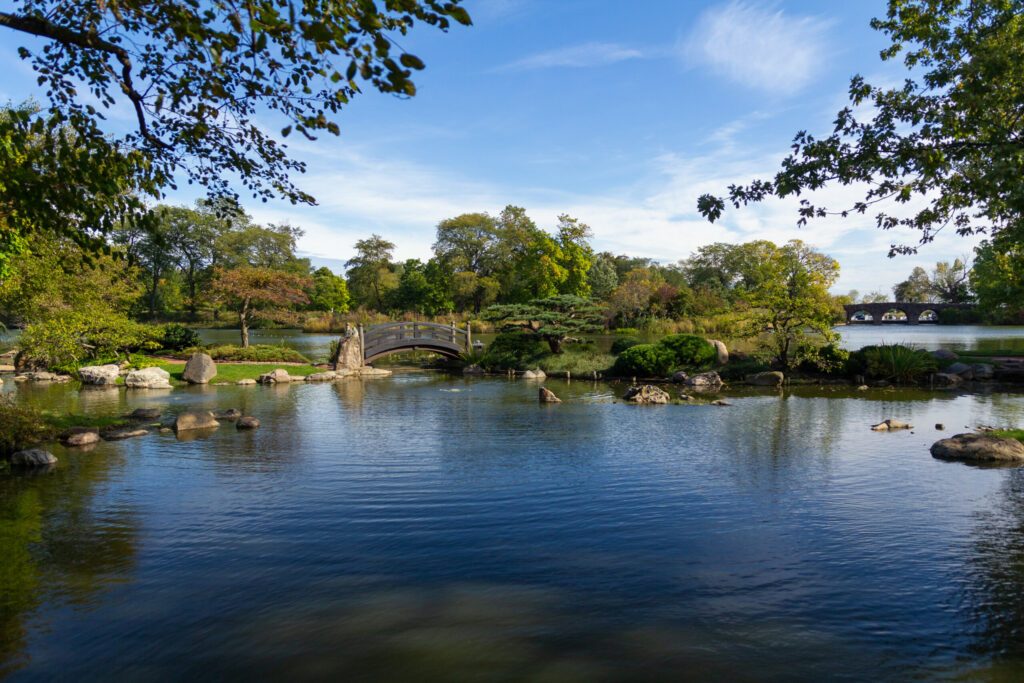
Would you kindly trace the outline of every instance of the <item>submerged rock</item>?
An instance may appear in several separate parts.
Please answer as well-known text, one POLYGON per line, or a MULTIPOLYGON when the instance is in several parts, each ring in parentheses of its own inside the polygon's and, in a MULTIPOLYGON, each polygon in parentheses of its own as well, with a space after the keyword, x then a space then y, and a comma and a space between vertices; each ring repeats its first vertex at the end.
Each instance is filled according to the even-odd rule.
POLYGON ((624 400, 639 404, 667 404, 670 400, 669 394, 660 388, 652 385, 631 386, 623 396, 624 400))
POLYGON ((482 375, 486 372, 477 364, 470 364, 462 369, 462 374, 467 375, 482 375))
POLYGON ((208 383, 216 376, 217 372, 216 366, 211 356, 205 353, 197 352, 191 355, 186 364, 183 373, 182 378, 191 384, 204 384, 208 383))
POLYGON ((376 368, 369 366, 364 366, 355 371, 361 377, 383 377, 392 375, 392 371, 386 369, 376 368))
POLYGON ((957 374, 947 373, 936 373, 933 377, 933 386, 950 388, 958 386, 961 384, 964 378, 957 374))
POLYGON ((63 436, 61 440, 64 445, 70 447, 79 447, 91 445, 100 442, 100 437, 98 431, 93 429, 83 428, 81 431, 77 430, 71 430, 63 436))
POLYGON ((540 387, 539 392, 539 403, 561 403, 561 399, 560 399, 551 391, 545 387, 540 387))
POLYGON ((243 416, 236 423, 236 428, 240 430, 251 429, 255 429, 260 426, 260 422, 257 418, 250 416, 243 416))
POLYGON ((143 369, 130 371, 125 378, 125 386, 130 388, 141 389, 166 389, 171 388, 170 380, 170 374, 161 368, 153 367, 143 369))
POLYGON ((779 371, 767 371, 746 375, 746 383, 759 386, 781 386, 785 378, 783 373, 779 371))
POLYGON ((957 435, 938 441, 931 446, 930 453, 937 459, 977 463, 1018 462, 1024 463, 1024 444, 1015 439, 1004 438, 988 434, 969 433, 957 435))
POLYGON ((15 467, 46 467, 54 465, 58 462, 56 457, 48 451, 41 449, 28 449, 14 452, 11 457, 10 464, 15 467))
POLYGON ((887 419, 882 422, 874 425, 870 428, 874 431, 889 431, 909 429, 913 429, 913 425, 900 421, 892 419, 887 419))
POLYGON ((719 399, 711 402, 711 405, 725 407, 732 406, 733 404, 727 401, 719 399))
POLYGON ((314 373, 304 378, 306 382, 327 382, 335 380, 338 376, 336 372, 332 371, 328 371, 324 372, 314 373))
POLYGON ((116 429, 102 433, 103 439, 107 441, 115 441, 144 436, 150 432, 145 429, 116 429))
POLYGON ((87 366, 79 368, 78 373, 83 384, 90 385, 114 385, 120 375, 120 369, 118 365, 114 364, 108 364, 97 366, 87 366))
POLYGON ((254 385, 258 382, 254 379, 241 379, 236 382, 236 385, 254 385))
POLYGON ((209 411, 189 411, 179 414, 176 418, 173 425, 173 429, 177 432, 206 429, 214 429, 219 427, 219 423, 213 413, 209 411))
POLYGON ((128 419, 139 420, 154 420, 159 419, 162 413, 160 409, 156 408, 137 408, 126 416, 128 419))
POLYGON ((242 417, 242 412, 238 409, 231 408, 214 412, 214 417, 218 420, 236 420, 242 417))

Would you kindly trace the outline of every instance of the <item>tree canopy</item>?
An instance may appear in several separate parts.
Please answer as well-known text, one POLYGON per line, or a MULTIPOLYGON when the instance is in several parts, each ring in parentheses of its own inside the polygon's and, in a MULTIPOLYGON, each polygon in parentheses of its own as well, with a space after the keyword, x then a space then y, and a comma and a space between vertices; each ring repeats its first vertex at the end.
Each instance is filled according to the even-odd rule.
POLYGON ((601 329, 603 320, 600 308, 588 299, 570 295, 558 295, 533 300, 526 304, 510 304, 490 306, 484 313, 485 319, 500 323, 500 328, 503 332, 522 331, 548 344, 552 353, 561 353, 563 345, 575 336, 593 333, 601 329))
MULTIPOLYGON (((825 206, 805 197, 799 201, 798 224, 830 215, 873 212, 877 226, 883 229, 902 227, 917 230, 919 244, 927 243, 949 225, 960 234, 985 233, 1021 240, 1024 233, 1024 116, 1024 14, 1020 0, 889 0, 887 15, 871 22, 892 41, 880 54, 884 61, 902 56, 909 75, 900 87, 871 86, 862 76, 853 76, 849 88, 850 105, 838 112, 831 134, 821 138, 801 130, 775 177, 729 187, 725 198, 703 194, 697 207, 711 222, 721 217, 727 202, 737 208, 772 197, 799 196, 833 184, 863 187, 863 197, 851 206, 825 206)), ((914 252, 916 245, 893 242, 889 254, 914 252)))

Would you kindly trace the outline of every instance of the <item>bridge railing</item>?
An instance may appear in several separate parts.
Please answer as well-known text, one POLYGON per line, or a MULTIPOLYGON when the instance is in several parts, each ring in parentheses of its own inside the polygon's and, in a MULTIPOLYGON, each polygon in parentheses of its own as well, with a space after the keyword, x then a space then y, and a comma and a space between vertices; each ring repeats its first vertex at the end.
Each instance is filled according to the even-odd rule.
POLYGON ((370 358, 379 350, 400 345, 416 346, 416 342, 440 342, 446 346, 452 346, 461 349, 469 349, 471 342, 471 333, 468 328, 464 329, 455 326, 426 322, 397 322, 372 326, 362 331, 363 341, 364 357, 370 358))

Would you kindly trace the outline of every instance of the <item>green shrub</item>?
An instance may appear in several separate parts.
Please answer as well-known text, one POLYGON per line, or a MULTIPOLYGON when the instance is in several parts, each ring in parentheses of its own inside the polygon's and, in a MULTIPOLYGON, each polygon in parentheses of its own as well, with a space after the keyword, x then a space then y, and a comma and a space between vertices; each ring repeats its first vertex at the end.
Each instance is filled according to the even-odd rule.
POLYGON ((639 334, 639 330, 637 328, 625 327, 618 327, 611 330, 613 334, 618 335, 635 337, 639 334))
POLYGON ((52 437, 54 432, 40 411, 30 406, 18 405, 8 397, 0 397, 0 458, 7 458, 16 451, 34 446, 52 437))
POLYGON ((171 323, 164 326, 162 335, 160 340, 161 348, 169 350, 181 350, 199 346, 201 342, 199 334, 193 329, 177 323, 171 323))
POLYGON ((485 352, 481 360, 481 366, 490 371, 499 371, 511 369, 525 369, 529 366, 535 366, 540 357, 544 355, 546 348, 535 336, 520 332, 505 332, 497 335, 493 341, 487 345, 485 352))
POLYGON ((59 314, 26 327, 19 341, 19 363, 31 367, 64 368, 76 368, 85 361, 95 358, 118 358, 133 351, 154 350, 160 346, 156 336, 158 329, 132 321, 116 313, 91 313, 74 311, 59 314))
POLYGON ((610 353, 617 356, 627 349, 642 343, 641 340, 634 337, 626 337, 617 339, 611 344, 610 353))
POLYGON ((699 336, 684 334, 677 334, 666 337, 659 341, 658 345, 672 353, 675 365, 691 367, 703 367, 714 363, 718 357, 715 347, 705 339, 699 336))
POLYGON ((178 358, 187 358, 196 352, 203 352, 209 354, 214 361, 227 361, 260 363, 285 362, 308 363, 309 359, 297 351, 288 347, 269 345, 253 345, 245 348, 235 345, 221 345, 203 348, 197 347, 185 349, 172 355, 178 358))
POLYGON ((799 367, 803 372, 822 373, 828 375, 863 374, 863 368, 859 374, 851 372, 851 353, 835 344, 828 344, 808 349, 800 354, 803 359, 799 367))
POLYGON ((549 354, 539 360, 537 366, 548 374, 568 372, 572 375, 586 375, 595 372, 604 374, 612 367, 616 359, 610 354, 599 352, 593 349, 583 349, 566 351, 561 354, 549 354))
POLYGON ((658 344, 638 344, 625 350, 617 357, 612 373, 618 376, 641 376, 645 377, 664 376, 670 371, 675 364, 675 355, 670 349, 658 344))
POLYGON ((937 370, 937 362, 929 352, 919 349, 914 349, 903 345, 895 344, 864 347, 856 354, 851 354, 850 367, 855 370, 864 369, 856 374, 865 374, 870 377, 904 383, 914 382, 937 370))

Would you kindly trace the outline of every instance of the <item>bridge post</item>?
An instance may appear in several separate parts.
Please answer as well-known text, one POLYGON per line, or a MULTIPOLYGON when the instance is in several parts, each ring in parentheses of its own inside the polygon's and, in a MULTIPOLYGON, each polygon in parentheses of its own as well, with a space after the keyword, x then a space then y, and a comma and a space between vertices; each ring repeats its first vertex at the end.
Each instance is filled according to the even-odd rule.
POLYGON ((472 341, 471 322, 467 320, 466 327, 466 351, 471 353, 472 349, 472 341))
POLYGON ((359 339, 359 345, 361 353, 363 353, 365 359, 365 348, 364 327, 362 323, 360 323, 357 328, 358 335, 359 339))
POLYGON ((454 321, 451 321, 450 326, 450 340, 452 343, 456 343, 456 325, 454 321))

